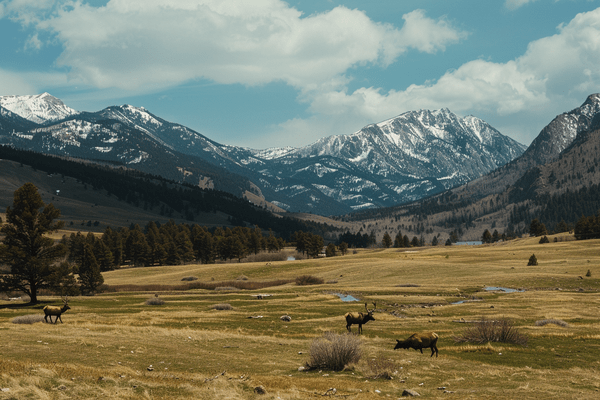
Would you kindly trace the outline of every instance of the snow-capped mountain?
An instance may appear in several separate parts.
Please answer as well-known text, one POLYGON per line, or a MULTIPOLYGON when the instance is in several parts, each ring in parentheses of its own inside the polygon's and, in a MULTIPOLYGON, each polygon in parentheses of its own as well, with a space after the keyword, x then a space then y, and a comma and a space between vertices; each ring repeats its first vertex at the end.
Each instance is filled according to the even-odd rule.
POLYGON ((17 96, 0 96, 0 106, 26 119, 35 123, 41 124, 52 121, 63 119, 78 113, 79 112, 67 106, 59 99, 47 93, 43 93, 39 95, 17 96))
POLYGON ((545 127, 541 131, 524 153, 492 173, 470 182, 465 186, 458 187, 452 191, 457 197, 471 200, 502 192, 522 178, 524 174, 532 168, 550 163, 558 159, 561 154, 574 142, 578 135, 589 130, 594 118, 600 116, 600 94, 591 94, 581 106, 557 116, 545 127))
MULTIPOLYGON (((325 195, 343 204, 351 210, 373 207, 388 206, 418 199, 472 180, 512 160, 525 150, 524 146, 500 133, 484 121, 471 116, 461 118, 446 109, 435 111, 424 110, 408 112, 389 120, 368 126, 353 134, 327 137, 303 148, 253 152, 252 157, 241 160, 246 166, 261 174, 261 180, 276 193, 286 193, 287 197, 304 196, 307 203, 318 209, 320 199, 325 195)), ((285 208, 294 208, 287 204, 278 204, 285 208)))
MULTIPOLYGON (((0 105, 30 121, 47 120, 31 128, 0 132, 0 142, 47 153, 76 156, 93 160, 108 160, 171 178, 182 174, 190 182, 206 180, 209 163, 232 177, 243 176, 254 184, 237 185, 247 190, 249 186, 266 199, 287 210, 311 212, 322 214, 340 214, 359 209, 394 205, 418 199, 472 180, 508 162, 522 153, 525 147, 505 136, 480 119, 470 116, 462 118, 445 109, 434 111, 423 110, 405 113, 393 119, 368 126, 353 134, 328 137, 302 148, 283 148, 260 150, 221 145, 186 127, 163 120, 144 109, 127 105, 109 107, 96 113, 78 112, 67 108, 62 119, 48 120, 50 105, 45 106, 38 104, 43 99, 50 100, 50 95, 34 96, 9 96, 0 98, 0 105), (167 172, 166 165, 176 168, 179 173, 167 172), (199 164, 204 174, 197 171, 199 164)), ((57 99, 49 104, 63 104, 57 99)))

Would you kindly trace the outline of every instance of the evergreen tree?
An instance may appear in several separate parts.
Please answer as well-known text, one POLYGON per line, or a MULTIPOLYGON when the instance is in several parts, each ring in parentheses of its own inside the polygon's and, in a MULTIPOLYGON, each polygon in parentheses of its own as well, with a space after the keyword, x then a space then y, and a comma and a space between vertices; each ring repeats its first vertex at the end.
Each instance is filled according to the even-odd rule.
POLYGON ((113 256, 110 250, 106 244, 101 240, 97 240, 94 242, 93 249, 94 255, 99 265, 101 271, 108 271, 113 269, 113 256))
POLYGON ((530 228, 529 231, 531 236, 535 236, 536 237, 540 236, 547 235, 547 231, 545 225, 542 223, 537 219, 533 219, 530 224, 530 228))
POLYGON ((385 232, 384 236, 383 237, 382 243, 385 248, 387 248, 391 247, 392 243, 392 241, 391 237, 388 232, 385 232))
POLYGON ((485 243, 491 243, 492 241, 492 234, 488 231, 490 230, 486 229, 483 234, 482 237, 482 242, 485 243))
POLYGON ((500 241, 501 238, 499 232, 495 229, 492 235, 492 240, 494 243, 500 241))
POLYGON ((194 254, 193 245, 189 237, 189 233, 184 230, 177 234, 175 238, 175 242, 180 259, 184 262, 191 262, 194 258, 194 254))
POLYGON ((348 248, 348 244, 345 242, 341 242, 338 247, 338 248, 342 255, 345 255, 347 252, 348 248))
POLYGON ((394 241, 394 247, 396 248, 400 248, 404 247, 404 243, 402 235, 400 231, 396 234, 394 241))
POLYGON ((40 289, 50 288, 57 283, 53 278, 57 270, 56 261, 66 255, 67 247, 61 243, 56 243, 45 234, 59 230, 63 225, 63 221, 55 222, 53 221, 60 216, 60 211, 51 204, 45 205, 35 186, 31 183, 27 183, 14 192, 14 198, 12 207, 7 207, 6 214, 6 223, 1 227, 0 231, 4 236, 0 245, 0 261, 10 267, 9 271, 0 277, 0 291, 17 290, 28 295, 32 303, 37 303, 37 297, 40 289))
POLYGON ((414 236, 411 242, 411 246, 414 247, 418 247, 420 246, 420 242, 418 237, 414 236))
POLYGON ((310 235, 309 244, 307 251, 308 256, 314 258, 318 257, 322 250, 324 245, 324 240, 321 236, 312 234, 308 234, 310 235))
POLYGON ((336 248, 334 244, 333 243, 329 243, 326 248, 326 257, 335 257, 336 253, 336 248))
POLYGON ((164 263, 167 265, 177 265, 181 264, 181 258, 176 243, 172 240, 168 239, 164 246, 165 250, 165 256, 164 263))
POLYGON ((101 273, 99 265, 94 255, 92 247, 89 243, 85 243, 83 249, 83 258, 78 271, 79 277, 79 281, 81 284, 81 289, 83 293, 88 293, 88 294, 96 292, 97 288, 104 283, 104 279, 101 273))
POLYGON ((150 248, 144 235, 138 225, 135 225, 128 233, 124 249, 126 258, 135 266, 144 266, 148 265, 150 253, 150 248))

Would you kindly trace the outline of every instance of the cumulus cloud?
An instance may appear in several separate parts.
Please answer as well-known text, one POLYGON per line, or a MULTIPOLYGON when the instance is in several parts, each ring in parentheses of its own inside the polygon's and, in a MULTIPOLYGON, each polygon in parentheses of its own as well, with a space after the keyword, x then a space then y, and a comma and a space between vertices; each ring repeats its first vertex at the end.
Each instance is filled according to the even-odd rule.
MULTIPOLYGON (((398 56, 410 49, 427 52, 439 51, 466 36, 443 19, 432 20, 419 10, 405 15, 403 29, 370 20, 364 12, 340 6, 326 12, 307 16, 280 0, 262 0, 249 2, 244 0, 112 0, 102 7, 94 7, 77 1, 27 0, 6 1, 4 13, 26 25, 34 25, 37 30, 52 34, 65 48, 56 65, 68 68, 72 80, 100 88, 113 87, 134 90, 143 90, 167 87, 196 79, 205 79, 224 84, 259 85, 279 80, 301 89, 318 86, 345 73, 349 68, 369 64, 386 66, 394 62, 398 56)), ((33 36, 28 45, 39 47, 38 36, 33 36)))
POLYGON ((315 92, 305 94, 313 112, 335 116, 343 113, 354 117, 363 116, 364 121, 380 121, 404 111, 422 108, 429 109, 450 108, 453 112, 506 117, 524 112, 533 112, 548 106, 555 99, 576 99, 581 102, 591 93, 597 92, 600 85, 600 71, 597 67, 600 63, 600 8, 594 11, 578 14, 569 24, 558 26, 558 34, 531 42, 523 55, 505 63, 498 63, 482 60, 473 60, 447 72, 436 81, 411 85, 404 90, 390 90, 385 92, 378 88, 361 88, 351 92, 344 88, 337 90, 315 92))

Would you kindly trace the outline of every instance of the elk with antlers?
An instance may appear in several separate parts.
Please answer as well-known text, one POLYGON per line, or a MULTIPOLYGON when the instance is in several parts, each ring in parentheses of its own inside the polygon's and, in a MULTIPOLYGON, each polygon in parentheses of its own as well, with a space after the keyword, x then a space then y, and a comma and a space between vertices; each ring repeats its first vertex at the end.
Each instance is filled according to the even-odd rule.
POLYGON ((63 322, 61 316, 61 314, 65 312, 70 309, 69 305, 68 304, 68 297, 67 295, 63 301, 63 303, 64 303, 62 307, 54 306, 44 306, 43 310, 45 314, 44 319, 48 323, 47 318, 50 317, 50 321, 52 324, 52 316, 56 316, 54 323, 56 323, 58 319, 60 319, 62 324, 63 322))
POLYGON ((362 333, 362 325, 370 321, 374 321, 373 312, 376 308, 376 303, 373 303, 374 307, 371 311, 367 307, 367 303, 365 303, 365 308, 367 312, 360 312, 358 313, 354 312, 350 312, 345 314, 345 318, 347 323, 346 327, 349 332, 351 332, 351 325, 358 324, 358 334, 362 333))

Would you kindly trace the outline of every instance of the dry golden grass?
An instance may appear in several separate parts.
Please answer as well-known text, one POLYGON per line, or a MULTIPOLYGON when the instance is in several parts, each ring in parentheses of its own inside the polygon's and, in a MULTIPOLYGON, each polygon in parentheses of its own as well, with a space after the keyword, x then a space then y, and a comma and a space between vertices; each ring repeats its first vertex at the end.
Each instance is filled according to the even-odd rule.
POLYGON ((273 399, 336 398, 359 399, 399 398, 404 389, 412 389, 429 398, 494 399, 516 398, 541 399, 591 399, 600 396, 600 293, 600 262, 599 241, 553 243, 540 245, 535 238, 492 245, 469 247, 458 246, 399 251, 395 249, 366 251, 337 258, 281 262, 203 265, 126 269, 104 273, 107 285, 181 285, 183 276, 196 276, 200 282, 229 282, 244 274, 251 281, 272 281, 288 279, 293 283, 260 289, 225 291, 199 289, 158 293, 165 304, 152 307, 144 303, 154 292, 118 292, 70 299, 71 310, 62 315, 64 324, 13 324, 13 317, 40 313, 44 304, 59 304, 60 298, 42 298, 43 303, 35 306, 0 301, 0 389, 0 398, 102 398, 117 399, 176 398, 203 399, 224 398, 273 399), (342 371, 298 371, 309 359, 310 344, 326 332, 345 333, 344 312, 364 310, 364 302, 377 303, 374 320, 363 326, 362 341, 363 357, 358 363, 342 371), (502 343, 481 344, 455 343, 452 339, 480 318, 492 319, 510 318, 529 339, 527 347, 502 343), (435 331, 439 336, 439 359, 413 350, 393 350, 395 339, 405 338, 416 331, 435 331), (293 280, 300 275, 312 275, 334 283, 305 286, 294 285, 293 280), (393 379, 374 379, 374 365, 385 365, 393 379), (486 292, 484 285, 525 289, 514 293, 486 292), (555 319, 567 322, 567 327, 550 324, 536 327, 536 321, 555 319), (354 295, 360 302, 343 303, 335 293, 354 295), (528 268, 526 261, 535 252, 540 265, 528 268), (231 310, 214 309, 215 304, 231 304, 231 310), (261 385, 267 394, 258 394, 253 390, 261 385), (281 315, 291 315, 292 321, 280 321, 281 315), (589 268, 593 276, 584 276, 589 268))

